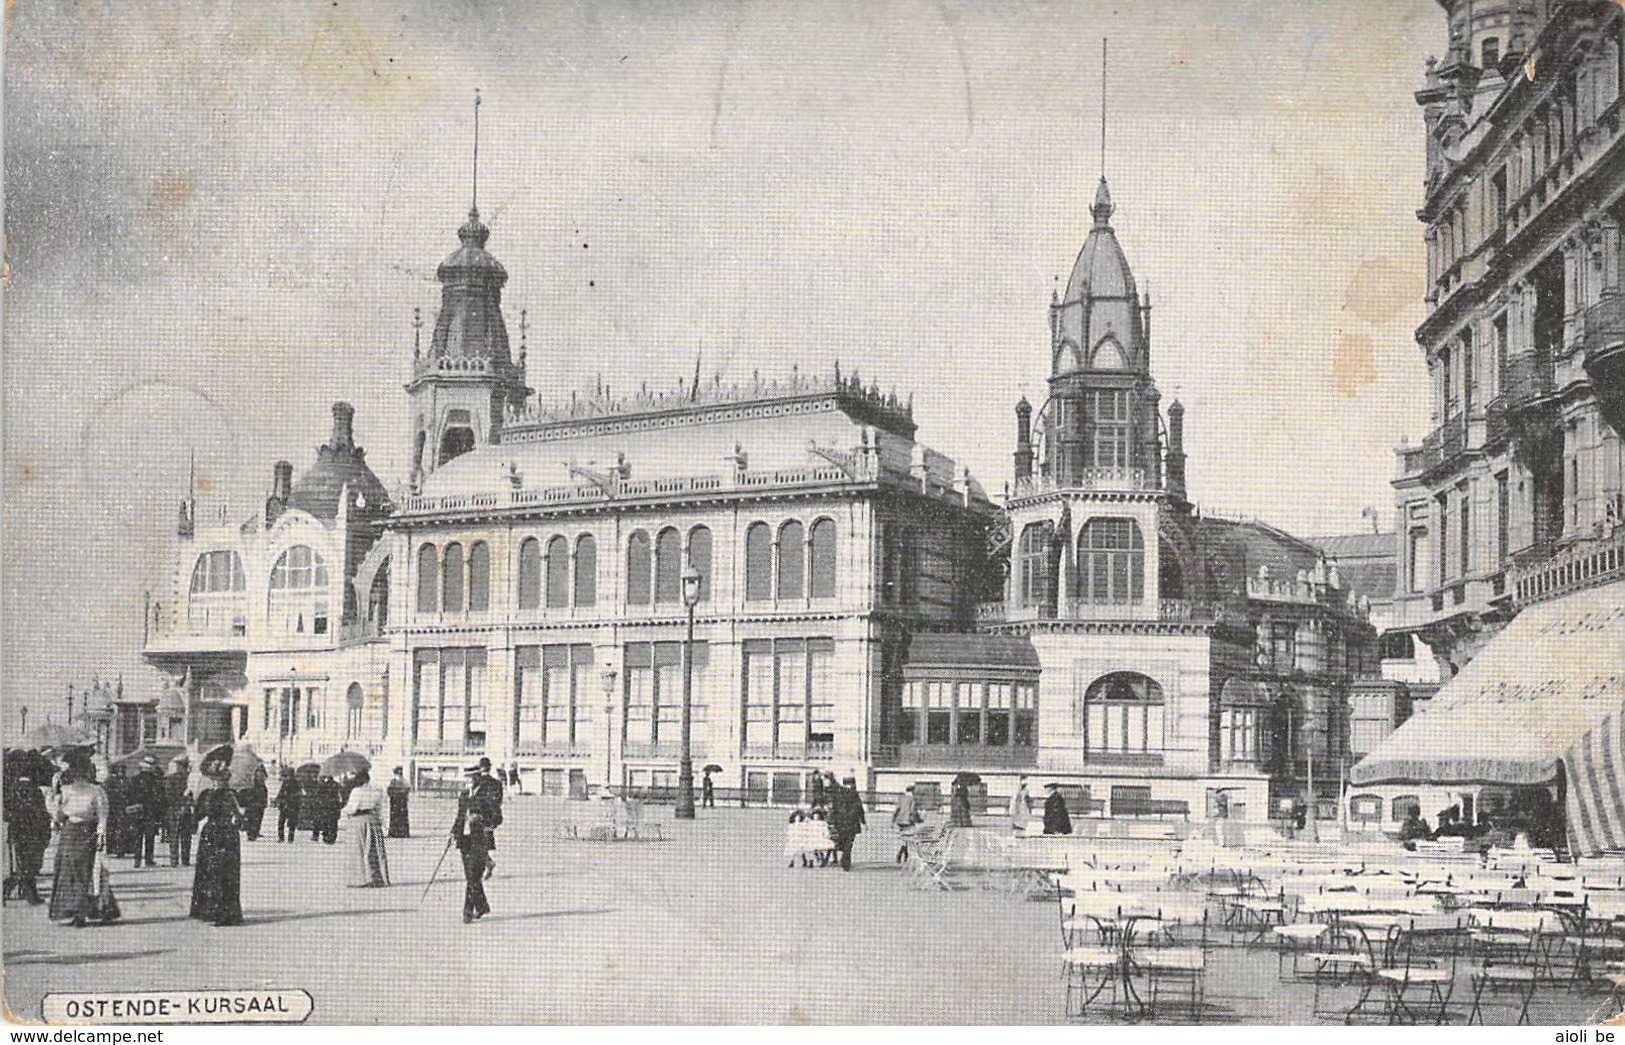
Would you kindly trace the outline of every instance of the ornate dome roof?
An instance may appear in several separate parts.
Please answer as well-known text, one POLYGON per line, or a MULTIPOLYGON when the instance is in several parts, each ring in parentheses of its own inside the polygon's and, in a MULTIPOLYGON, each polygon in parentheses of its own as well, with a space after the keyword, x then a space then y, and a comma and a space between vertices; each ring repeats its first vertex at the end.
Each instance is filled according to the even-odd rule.
POLYGON ((1063 303, 1077 302, 1087 297, 1134 297, 1136 293, 1133 273, 1108 221, 1115 210, 1106 179, 1101 178, 1094 203, 1091 208, 1094 224, 1082 247, 1069 278, 1063 303))
POLYGON ((1144 371, 1148 361, 1141 305, 1132 271, 1109 221, 1115 209, 1105 177, 1101 178, 1091 210, 1093 225, 1076 259, 1063 297, 1051 307, 1057 311, 1052 373, 1056 376, 1092 369, 1144 371))
POLYGON ((293 483, 288 500, 289 506, 301 509, 320 519, 329 520, 337 518, 342 491, 347 484, 355 498, 351 505, 352 513, 371 518, 378 518, 388 514, 393 506, 385 487, 365 462, 365 450, 354 443, 352 428, 354 410, 350 404, 341 402, 333 405, 333 434, 329 443, 319 448, 316 463, 293 483))
POLYGON ((475 366, 490 367, 504 373, 512 364, 508 335, 501 311, 501 291, 508 275, 500 262, 484 249, 491 231, 480 221, 477 209, 470 209, 468 220, 457 232, 462 245, 439 265, 436 276, 442 285, 442 298, 425 364, 431 368, 464 367, 462 360, 476 360, 475 366))
POLYGON ((484 249, 490 235, 490 229, 481 222, 477 208, 471 208, 467 221, 458 231, 461 246, 447 257, 437 268, 437 279, 443 283, 461 279, 479 278, 501 286, 507 279, 505 268, 494 256, 484 249))

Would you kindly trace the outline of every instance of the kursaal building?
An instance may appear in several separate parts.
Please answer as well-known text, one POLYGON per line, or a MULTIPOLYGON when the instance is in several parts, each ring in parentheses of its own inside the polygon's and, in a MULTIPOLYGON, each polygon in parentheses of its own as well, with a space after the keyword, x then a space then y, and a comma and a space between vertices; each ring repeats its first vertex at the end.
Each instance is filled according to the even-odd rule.
POLYGON ((1043 405, 1017 404, 1013 480, 1002 508, 966 470, 917 440, 911 405, 839 370, 736 384, 702 379, 665 394, 536 394, 510 344, 500 299, 507 276, 474 209, 437 274, 443 297, 428 346, 414 346, 406 399, 412 435, 410 493, 395 500, 366 464, 347 404, 334 405, 332 435, 303 474, 278 461, 270 494, 249 519, 210 526, 190 499, 182 506, 171 587, 151 606, 145 655, 183 691, 196 743, 239 737, 273 760, 297 766, 349 747, 420 782, 451 781, 478 755, 518 770, 527 790, 579 794, 594 786, 669 786, 678 770, 686 624, 684 567, 699 573, 692 653, 693 760, 752 801, 800 802, 809 774, 829 769, 883 791, 976 771, 996 794, 1009 794, 1017 775, 1082 785, 1090 808, 1119 815, 1201 815, 1221 804, 1252 820, 1281 812, 1313 780, 1321 800, 1332 806, 1347 762, 1350 683, 1375 671, 1375 638, 1361 598, 1314 546, 1262 524, 1203 518, 1187 498, 1182 407, 1162 409, 1152 374, 1151 300, 1140 293, 1110 221, 1115 207, 1102 177, 1088 234, 1063 294, 1052 301, 1049 393, 1043 405))

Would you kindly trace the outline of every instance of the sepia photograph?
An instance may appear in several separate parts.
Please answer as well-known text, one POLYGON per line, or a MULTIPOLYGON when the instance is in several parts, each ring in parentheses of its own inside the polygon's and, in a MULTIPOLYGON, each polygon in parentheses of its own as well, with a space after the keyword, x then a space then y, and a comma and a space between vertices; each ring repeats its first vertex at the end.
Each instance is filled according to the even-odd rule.
POLYGON ((1599 1026, 1625 1013, 1625 13, 1618 0, 283 0, 19 0, 5 4, 0 689, 4 811, 3 1003, 10 1034, 33 1026, 575 1026, 1053 1027, 1140 1034, 1161 1026, 1599 1026))

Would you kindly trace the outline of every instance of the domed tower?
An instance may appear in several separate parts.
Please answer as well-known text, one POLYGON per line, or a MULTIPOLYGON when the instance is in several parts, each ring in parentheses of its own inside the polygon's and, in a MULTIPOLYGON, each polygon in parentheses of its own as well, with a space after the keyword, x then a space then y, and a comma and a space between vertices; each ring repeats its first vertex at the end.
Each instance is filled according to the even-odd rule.
POLYGON ((406 387, 412 402, 412 472, 414 485, 437 467, 477 447, 498 443, 506 409, 522 407, 531 390, 525 384, 525 360, 513 361, 501 308, 501 294, 508 275, 500 262, 485 249, 491 231, 481 222, 477 208, 470 208, 467 222, 457 231, 461 245, 439 265, 435 276, 442 286, 441 303, 427 353, 415 347, 413 377, 406 387))
POLYGON ((1044 453, 1039 467, 1052 483, 1063 487, 1085 485, 1085 476, 1099 476, 1106 470, 1138 469, 1153 484, 1160 475, 1157 392, 1150 374, 1149 297, 1140 297, 1132 272, 1110 222, 1115 209, 1105 176, 1101 177, 1091 211, 1094 222, 1074 265, 1063 296, 1051 302, 1051 402, 1043 414, 1044 453))
POLYGON ((468 219, 458 231, 460 246, 437 267, 436 276, 442 287, 442 299, 427 354, 415 342, 413 377, 406 387, 412 401, 412 485, 415 490, 423 476, 451 460, 478 447, 499 443, 505 411, 522 407, 531 392, 526 385, 523 347, 517 364, 512 357, 501 307, 502 289, 508 278, 504 266, 485 249, 491 232, 480 220, 477 203, 480 96, 476 91, 474 106, 473 188, 468 219))

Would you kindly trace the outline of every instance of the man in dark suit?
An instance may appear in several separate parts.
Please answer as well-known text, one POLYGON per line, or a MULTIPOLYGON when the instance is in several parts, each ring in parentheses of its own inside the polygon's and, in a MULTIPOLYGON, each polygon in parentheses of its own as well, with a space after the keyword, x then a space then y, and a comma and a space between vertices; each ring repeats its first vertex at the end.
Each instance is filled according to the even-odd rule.
POLYGON ((497 782, 489 776, 489 762, 483 765, 470 767, 466 772, 471 777, 469 788, 459 798, 458 811, 450 834, 461 853, 465 879, 465 893, 463 907, 463 921, 466 925, 489 913, 490 909, 483 883, 488 871, 489 852, 494 843, 493 829, 501 818, 500 806, 501 797, 499 788, 482 786, 479 780, 488 778, 494 786, 497 782))
POLYGON ((851 852, 856 837, 863 829, 866 819, 861 797, 857 792, 855 776, 847 776, 830 796, 829 831, 839 857, 841 869, 851 871, 851 852))
POLYGON ((165 795, 162 782, 158 774, 155 760, 149 757, 143 759, 136 774, 129 783, 125 796, 125 810, 133 846, 133 866, 155 867, 154 855, 155 841, 164 824, 165 795))
POLYGON ((504 791, 502 784, 491 774, 492 764, 488 757, 481 757, 474 769, 469 788, 470 794, 480 796, 483 809, 488 810, 485 819, 488 838, 484 876, 487 880, 494 874, 495 860, 489 854, 495 847, 494 829, 502 823, 502 806, 504 791))
POLYGON ((281 772, 278 792, 275 801, 278 808, 278 841, 290 843, 294 842, 299 820, 302 787, 298 777, 291 767, 284 766, 281 772))
POLYGON ((170 866, 190 866, 192 841, 195 830, 195 821, 192 796, 188 791, 188 761, 182 758, 172 763, 162 781, 165 797, 164 836, 169 852, 170 866))

